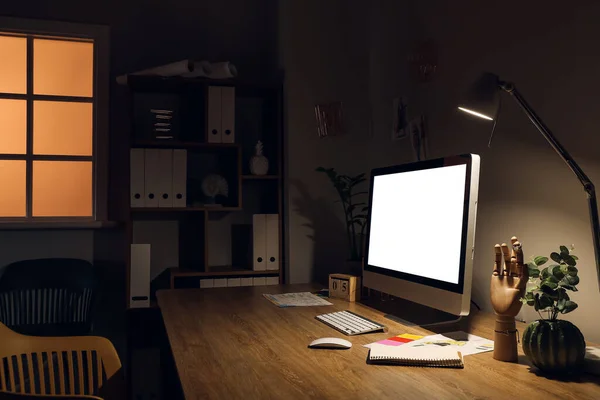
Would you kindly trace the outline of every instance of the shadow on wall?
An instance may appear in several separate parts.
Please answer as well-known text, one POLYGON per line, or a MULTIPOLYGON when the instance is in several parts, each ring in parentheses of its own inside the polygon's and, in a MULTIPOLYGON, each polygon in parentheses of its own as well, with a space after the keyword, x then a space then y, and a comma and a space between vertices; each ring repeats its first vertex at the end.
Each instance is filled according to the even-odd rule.
POLYGON ((311 281, 327 285, 329 273, 345 273, 345 261, 347 257, 347 244, 344 224, 336 215, 334 211, 334 204, 329 200, 323 197, 313 197, 304 182, 297 179, 290 179, 289 184, 298 194, 292 200, 292 207, 295 213, 308 221, 301 225, 313 231, 306 236, 313 242, 314 248, 313 252, 314 256, 311 281))

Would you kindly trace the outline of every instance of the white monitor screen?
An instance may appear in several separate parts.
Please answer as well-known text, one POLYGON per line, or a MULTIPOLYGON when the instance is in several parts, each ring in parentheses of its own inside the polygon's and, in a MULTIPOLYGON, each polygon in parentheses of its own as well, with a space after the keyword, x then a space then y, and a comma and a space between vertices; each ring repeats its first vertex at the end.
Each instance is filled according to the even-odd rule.
POLYGON ((373 266, 454 284, 458 284, 460 272, 467 164, 380 175, 374 177, 371 205, 369 246, 367 263, 373 266))

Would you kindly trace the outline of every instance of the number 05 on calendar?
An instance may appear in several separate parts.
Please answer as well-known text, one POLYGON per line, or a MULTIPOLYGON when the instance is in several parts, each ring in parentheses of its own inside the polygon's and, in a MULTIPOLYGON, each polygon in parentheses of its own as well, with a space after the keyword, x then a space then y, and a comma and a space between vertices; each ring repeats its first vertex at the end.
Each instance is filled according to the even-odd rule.
POLYGON ((360 284, 360 278, 356 276, 344 274, 329 274, 329 297, 343 299, 350 302, 354 302, 360 300, 360 293, 361 289, 360 284))

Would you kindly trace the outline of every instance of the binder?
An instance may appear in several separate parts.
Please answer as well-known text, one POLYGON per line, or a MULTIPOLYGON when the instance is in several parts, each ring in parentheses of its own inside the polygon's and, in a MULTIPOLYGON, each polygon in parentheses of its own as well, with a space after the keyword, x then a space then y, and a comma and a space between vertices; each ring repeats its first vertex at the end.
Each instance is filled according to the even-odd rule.
POLYGON ((262 286, 266 285, 266 278, 264 277, 254 277, 253 280, 253 286, 262 286))
POLYGON ((214 286, 214 279, 210 278, 211 279, 201 279, 200 282, 200 288, 213 288, 214 286))
POLYGON ((130 149, 130 207, 144 207, 145 190, 144 189, 144 156, 145 158, 144 149, 136 148, 130 149))
POLYGON ((235 87, 221 87, 221 119, 222 141, 224 143, 235 143, 235 87))
POLYGON ((219 279, 214 279, 214 287, 216 288, 223 287, 227 287, 228 283, 227 280, 228 282, 227 278, 217 278, 219 279))
POLYGON ((279 214, 266 214, 266 264, 266 270, 279 270, 280 265, 279 252, 279 214))
POLYGON ((145 173, 144 186, 145 190, 144 205, 146 207, 159 207, 158 192, 159 194, 158 176, 160 172, 159 163, 159 159, 160 149, 144 149, 145 157, 145 173))
POLYGON ((227 281, 227 286, 230 287, 237 287, 241 286, 241 279, 239 278, 228 278, 227 281))
POLYGON ((173 149, 172 172, 172 183, 173 203, 173 207, 186 207, 187 199, 186 189, 187 179, 187 151, 182 149, 173 149))
POLYGON ((240 286, 246 287, 247 286, 253 286, 253 278, 251 277, 242 277, 241 279, 240 286))
POLYGON ((266 244, 266 230, 267 226, 266 214, 255 214, 253 217, 253 270, 258 271, 262 271, 267 269, 266 254, 267 247, 266 244))
POLYGON ((222 107, 221 102, 221 87, 215 86, 209 86, 207 92, 207 143, 222 143, 222 115, 221 111, 222 107))
POLYGON ((131 244, 130 253, 130 283, 129 304, 130 308, 142 308, 150 306, 150 258, 151 244, 131 244))
POLYGON ((266 285, 279 285, 279 277, 266 277, 266 285))
POLYGON ((160 149, 159 154, 158 173, 157 177, 159 201, 159 207, 173 207, 173 190, 172 192, 173 184, 173 149, 160 149))

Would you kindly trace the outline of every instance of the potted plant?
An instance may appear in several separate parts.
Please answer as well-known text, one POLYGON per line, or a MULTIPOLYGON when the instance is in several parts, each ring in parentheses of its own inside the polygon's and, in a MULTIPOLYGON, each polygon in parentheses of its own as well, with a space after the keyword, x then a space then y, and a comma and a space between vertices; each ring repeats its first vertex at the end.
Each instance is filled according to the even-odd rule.
POLYGON ((325 173, 333 185, 339 196, 340 200, 336 201, 341 203, 344 211, 349 253, 347 262, 349 271, 356 275, 360 275, 362 270, 362 260, 364 247, 363 243, 366 226, 367 212, 366 202, 360 200, 360 196, 367 194, 368 192, 359 189, 359 185, 366 181, 364 173, 354 176, 343 175, 338 173, 334 168, 328 168, 318 167, 315 171, 325 173))
POLYGON ((574 310, 579 306, 569 298, 568 292, 576 292, 579 281, 577 265, 578 258, 565 246, 560 246, 559 252, 551 252, 550 259, 555 262, 540 271, 539 267, 548 262, 548 257, 539 256, 534 258, 532 262, 528 263, 528 270, 530 278, 537 278, 536 284, 527 289, 525 296, 521 300, 525 305, 533 306, 542 318, 531 323, 526 329, 523 335, 522 342, 523 351, 533 365, 545 372, 554 373, 576 372, 583 364, 585 353, 585 343, 583 335, 575 325, 568 321, 558 319, 559 314, 566 314, 574 310), (545 319, 542 313, 546 314, 545 319))

